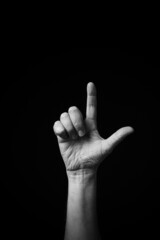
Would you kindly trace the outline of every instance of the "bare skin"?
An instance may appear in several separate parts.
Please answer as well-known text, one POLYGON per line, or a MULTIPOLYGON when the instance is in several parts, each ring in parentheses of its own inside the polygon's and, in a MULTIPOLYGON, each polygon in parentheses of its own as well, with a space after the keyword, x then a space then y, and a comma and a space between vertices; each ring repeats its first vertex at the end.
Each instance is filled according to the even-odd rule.
POLYGON ((97 170, 99 166, 103 161, 121 141, 133 132, 133 128, 129 126, 123 127, 118 130, 106 139, 102 138, 99 133, 97 127, 97 93, 96 88, 93 82, 89 82, 87 86, 86 118, 84 119, 79 109, 74 106, 69 108, 67 112, 62 113, 59 120, 55 122, 53 128, 54 132, 57 137, 59 149, 66 168, 66 171, 69 185, 68 190, 67 215, 65 233, 65 240, 101 240, 98 228, 96 213, 96 180, 97 170))
POLYGON ((86 114, 86 118, 84 119, 79 109, 74 106, 69 108, 68 112, 62 113, 60 117, 60 121, 56 121, 54 124, 54 131, 57 136, 60 150, 61 154, 67 170, 71 171, 81 169, 90 169, 97 168, 102 161, 108 156, 117 144, 121 142, 126 136, 133 132, 133 128, 129 126, 123 127, 110 136, 109 138, 105 139, 101 137, 97 129, 97 101, 96 88, 94 83, 90 82, 87 86, 87 99, 86 114), (78 133, 81 130, 86 132, 81 137, 78 133), (75 135, 76 139, 73 139, 75 135))

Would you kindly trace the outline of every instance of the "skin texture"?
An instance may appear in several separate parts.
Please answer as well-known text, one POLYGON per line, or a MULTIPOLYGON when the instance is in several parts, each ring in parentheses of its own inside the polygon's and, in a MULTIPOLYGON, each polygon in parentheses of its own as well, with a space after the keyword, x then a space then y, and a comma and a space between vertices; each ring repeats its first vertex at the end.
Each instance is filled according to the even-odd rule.
POLYGON ((97 127, 97 93, 95 85, 92 81, 87 84, 87 95, 86 114, 86 118, 84 119, 79 109, 75 106, 69 108, 67 112, 62 113, 59 120, 55 122, 53 128, 58 140, 58 143, 61 155, 65 164, 67 171, 74 171, 82 169, 96 169, 100 164, 112 151, 116 145, 120 143, 123 139, 134 131, 132 127, 128 126, 121 128, 114 133, 107 139, 102 138, 99 133, 97 127), (83 135, 79 135, 79 131, 84 131, 83 135))
POLYGON ((79 109, 74 106, 69 108, 68 112, 62 113, 59 120, 55 122, 53 128, 57 138, 61 155, 65 164, 68 181, 68 191, 67 208, 65 234, 64 239, 67 240, 101 240, 101 237, 98 228, 96 205, 97 169, 101 162, 111 153, 115 146, 123 140, 128 135, 133 132, 133 128, 128 126, 121 128, 110 136, 109 138, 105 139, 101 137, 97 129, 97 96, 95 84, 90 81, 87 85, 87 95, 86 114, 86 118, 84 119, 79 109))

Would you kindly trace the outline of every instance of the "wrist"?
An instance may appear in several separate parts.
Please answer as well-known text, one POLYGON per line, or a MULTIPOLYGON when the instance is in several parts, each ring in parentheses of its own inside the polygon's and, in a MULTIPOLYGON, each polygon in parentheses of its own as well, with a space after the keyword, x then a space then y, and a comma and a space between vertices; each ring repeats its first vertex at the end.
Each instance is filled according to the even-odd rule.
POLYGON ((97 169, 80 169, 78 170, 72 171, 66 170, 67 176, 69 182, 82 183, 86 183, 90 181, 95 180, 97 176, 97 169))

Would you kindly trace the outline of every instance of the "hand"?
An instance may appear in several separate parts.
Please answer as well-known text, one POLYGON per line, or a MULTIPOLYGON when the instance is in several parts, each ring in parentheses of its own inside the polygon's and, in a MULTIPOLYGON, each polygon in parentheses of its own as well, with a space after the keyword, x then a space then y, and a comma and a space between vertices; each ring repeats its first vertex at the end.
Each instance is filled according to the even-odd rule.
POLYGON ((123 139, 134 131, 132 127, 129 126, 121 128, 109 137, 110 138, 105 139, 101 137, 97 129, 97 97, 96 88, 93 82, 89 82, 87 85, 87 96, 86 117, 85 121, 80 111, 77 107, 70 107, 68 111, 61 114, 60 121, 55 121, 53 128, 54 132, 57 137, 60 151, 67 171, 72 171, 84 169, 97 169, 100 164, 112 151, 116 145, 120 143, 123 139))

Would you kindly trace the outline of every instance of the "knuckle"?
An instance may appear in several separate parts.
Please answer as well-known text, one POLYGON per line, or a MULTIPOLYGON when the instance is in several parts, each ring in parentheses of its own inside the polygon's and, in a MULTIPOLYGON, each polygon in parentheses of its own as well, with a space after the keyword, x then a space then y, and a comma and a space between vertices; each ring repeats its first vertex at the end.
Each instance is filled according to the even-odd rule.
POLYGON ((54 122, 54 125, 58 125, 59 123, 58 119, 57 121, 54 122))
POLYGON ((53 125, 53 129, 54 129, 58 126, 56 125, 59 125, 59 121, 55 121, 53 125))
POLYGON ((56 121, 53 126, 54 133, 55 132, 57 132, 59 128, 59 123, 60 122, 56 121))
POLYGON ((74 111, 78 109, 76 106, 73 106, 69 108, 68 111, 71 112, 69 111, 74 111))
POLYGON ((61 114, 60 117, 60 118, 64 118, 68 115, 67 112, 65 112, 61 114))

